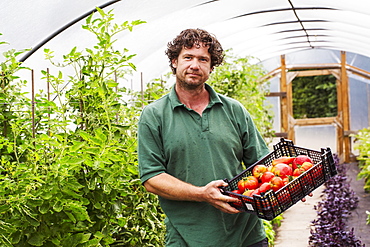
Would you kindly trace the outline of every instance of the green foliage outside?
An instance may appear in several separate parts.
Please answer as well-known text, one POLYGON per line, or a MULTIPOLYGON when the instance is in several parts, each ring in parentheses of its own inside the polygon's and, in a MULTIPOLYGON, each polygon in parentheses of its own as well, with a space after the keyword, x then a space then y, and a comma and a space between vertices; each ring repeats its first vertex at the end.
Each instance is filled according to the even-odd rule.
POLYGON ((292 83, 293 99, 293 117, 297 119, 308 118, 333 117, 337 115, 337 101, 336 78, 332 75, 323 76, 299 77, 295 78, 292 83))
MULTIPOLYGON (((76 73, 72 75, 66 75, 61 72, 52 75, 43 70, 44 78, 52 87, 51 100, 42 90, 36 94, 34 102, 30 101, 30 96, 23 90, 28 83, 15 75, 17 71, 24 69, 16 58, 25 51, 10 51, 4 54, 5 61, 1 63, 0 120, 0 220, 0 246, 7 246, 163 246, 165 230, 163 222, 164 216, 161 210, 156 196, 145 191, 138 178, 136 143, 136 130, 138 117, 143 106, 167 93, 168 89, 161 80, 154 80, 143 93, 134 93, 125 88, 120 88, 114 77, 124 78, 128 71, 136 67, 129 61, 134 55, 128 54, 128 50, 116 50, 113 46, 116 33, 131 31, 143 21, 125 22, 121 24, 113 24, 114 16, 111 11, 107 13, 98 8, 98 13, 90 16, 82 28, 96 36, 97 43, 92 47, 81 50, 75 47, 63 57, 62 67, 72 67, 76 73), (124 99, 123 95, 129 95, 132 102, 124 99), (68 84, 68 90, 63 89, 68 84)), ((218 68, 213 74, 212 85, 223 93, 241 101, 251 113, 264 136, 270 135, 272 118, 263 101, 265 92, 264 85, 256 83, 257 78, 264 73, 261 68, 250 65, 247 59, 238 58, 218 68)), ((271 222, 265 222, 267 234, 272 242, 275 234, 271 222)), ((53 51, 45 49, 45 56, 53 65, 53 51)))
MULTIPOLYGON (((370 155, 369 157, 370 151, 370 126, 369 128, 365 128, 359 131, 356 135, 352 135, 355 139, 355 141, 354 148, 359 151, 359 156, 358 154, 357 160, 359 161, 359 165, 360 171, 358 175, 358 179, 364 179, 365 183, 364 188, 365 191, 370 192, 370 155)), ((367 220, 367 224, 370 224, 370 212, 367 212, 368 216, 367 220)))
POLYGON ((283 219, 283 215, 282 214, 270 221, 264 220, 263 219, 263 223, 266 233, 266 235, 268 239, 269 247, 270 247, 274 246, 276 234, 275 229, 276 229, 281 226, 281 220, 283 219))

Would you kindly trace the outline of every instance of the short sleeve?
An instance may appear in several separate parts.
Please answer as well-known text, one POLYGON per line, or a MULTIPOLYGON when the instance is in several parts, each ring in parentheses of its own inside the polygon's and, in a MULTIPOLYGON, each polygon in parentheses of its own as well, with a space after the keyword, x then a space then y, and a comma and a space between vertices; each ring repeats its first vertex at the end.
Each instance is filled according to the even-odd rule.
POLYGON ((140 178, 142 183, 143 183, 150 178, 155 176, 161 173, 166 172, 164 154, 163 149, 163 145, 160 136, 160 126, 156 123, 158 122, 152 111, 144 109, 140 117, 138 128, 138 157, 140 178))

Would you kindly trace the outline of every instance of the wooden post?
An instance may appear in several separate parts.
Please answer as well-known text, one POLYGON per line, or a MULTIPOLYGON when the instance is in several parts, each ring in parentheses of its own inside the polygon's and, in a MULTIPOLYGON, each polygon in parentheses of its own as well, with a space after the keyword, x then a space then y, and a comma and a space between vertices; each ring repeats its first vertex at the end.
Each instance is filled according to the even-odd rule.
POLYGON ((286 97, 281 97, 280 99, 281 111, 281 132, 283 132, 287 133, 287 138, 293 141, 294 142, 295 141, 294 130, 294 125, 291 124, 292 114, 292 88, 290 83, 288 86, 287 77, 287 71, 285 59, 285 55, 281 55, 281 69, 280 88, 280 92, 285 93, 286 93, 286 97))
POLYGON ((292 82, 295 77, 296 77, 296 73, 292 72, 290 72, 287 74, 286 83, 287 96, 286 98, 287 102, 287 106, 286 108, 287 112, 288 130, 288 139, 293 140, 291 141, 295 142, 295 129, 294 129, 296 125, 295 123, 296 121, 293 116, 293 101, 292 82))
MULTIPOLYGON (((281 114, 281 132, 288 132, 288 125, 287 106, 287 97, 282 97, 280 98, 281 114)), ((280 92, 287 92, 286 75, 286 70, 285 55, 281 55, 281 69, 280 88, 280 92)))
POLYGON ((337 84, 337 113, 338 111, 337 118, 336 126, 337 142, 337 152, 340 159, 343 159, 343 148, 344 138, 343 133, 344 135, 343 124, 343 102, 342 97, 342 81, 340 77, 336 82, 337 84))
POLYGON ((345 135, 344 134, 344 133, 349 132, 350 128, 349 104, 349 90, 348 78, 346 68, 346 52, 342 51, 341 52, 341 82, 342 104, 343 133, 343 140, 344 162, 349 162, 350 160, 350 137, 345 135))

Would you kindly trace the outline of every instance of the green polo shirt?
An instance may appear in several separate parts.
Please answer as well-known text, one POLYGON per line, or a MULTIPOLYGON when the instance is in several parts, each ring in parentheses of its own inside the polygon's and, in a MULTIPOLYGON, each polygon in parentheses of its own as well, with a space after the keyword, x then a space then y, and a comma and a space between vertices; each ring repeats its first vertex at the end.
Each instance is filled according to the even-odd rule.
MULTIPOLYGON (((178 100, 174 87, 169 94, 154 102, 144 108, 139 121, 138 139, 139 168, 141 181, 144 182, 150 178, 164 172, 196 186, 203 186, 214 180, 231 178, 243 171, 242 163, 248 166, 270 152, 264 141, 258 132, 247 110, 238 101, 216 93, 207 83, 206 88, 210 94, 210 100, 209 104, 201 116, 196 112, 188 108, 178 100)), ((253 214, 244 213, 234 214, 226 214, 206 203, 200 202, 174 201, 159 197, 161 206, 167 217, 166 221, 167 233, 167 246, 213 247, 222 246, 245 246, 260 241, 266 237, 261 220, 253 214)))

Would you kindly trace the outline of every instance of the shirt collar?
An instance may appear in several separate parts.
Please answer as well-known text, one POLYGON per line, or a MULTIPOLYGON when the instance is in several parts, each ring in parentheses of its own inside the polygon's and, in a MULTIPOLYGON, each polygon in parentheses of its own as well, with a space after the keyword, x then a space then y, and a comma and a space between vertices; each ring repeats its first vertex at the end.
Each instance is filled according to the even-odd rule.
MULTIPOLYGON (((216 104, 222 104, 222 102, 219 97, 215 90, 209 85, 206 83, 205 82, 205 87, 208 92, 209 92, 210 96, 210 101, 208 107, 210 107, 216 104)), ((173 109, 179 106, 185 106, 184 104, 180 102, 176 93, 175 88, 175 84, 174 84, 169 94, 169 98, 171 102, 172 106, 173 109)))

